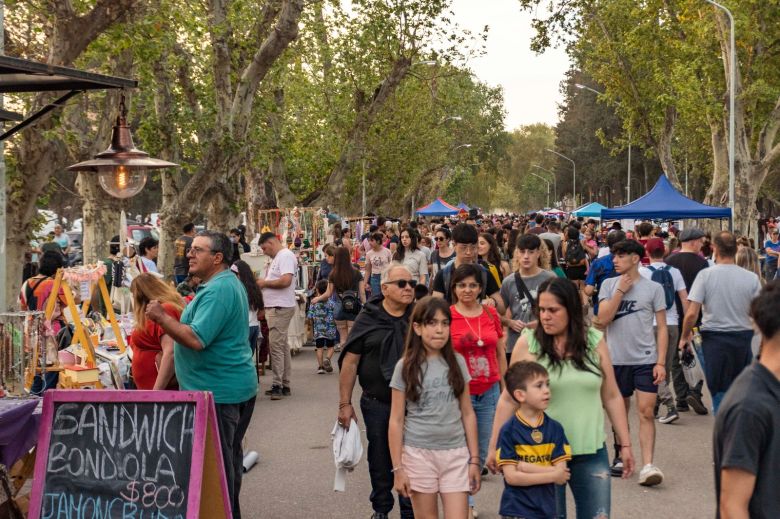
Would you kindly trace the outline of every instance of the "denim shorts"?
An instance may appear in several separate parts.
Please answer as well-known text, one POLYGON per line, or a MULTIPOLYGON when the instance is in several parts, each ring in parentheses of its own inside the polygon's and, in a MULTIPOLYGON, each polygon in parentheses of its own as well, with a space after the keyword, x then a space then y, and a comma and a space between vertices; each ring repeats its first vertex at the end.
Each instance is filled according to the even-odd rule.
POLYGON ((635 390, 650 393, 656 394, 658 390, 658 386, 654 384, 653 368, 656 364, 643 364, 641 365, 618 365, 614 366, 615 375, 620 392, 624 398, 630 397, 635 390))

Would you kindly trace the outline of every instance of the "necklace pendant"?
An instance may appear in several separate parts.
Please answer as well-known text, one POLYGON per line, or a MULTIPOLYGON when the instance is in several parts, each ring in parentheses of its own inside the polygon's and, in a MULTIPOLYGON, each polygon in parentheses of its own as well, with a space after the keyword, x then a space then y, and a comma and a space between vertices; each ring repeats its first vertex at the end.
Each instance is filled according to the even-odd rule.
POLYGON ((484 346, 484 341, 480 339, 477 342, 477 346, 482 347, 484 346))

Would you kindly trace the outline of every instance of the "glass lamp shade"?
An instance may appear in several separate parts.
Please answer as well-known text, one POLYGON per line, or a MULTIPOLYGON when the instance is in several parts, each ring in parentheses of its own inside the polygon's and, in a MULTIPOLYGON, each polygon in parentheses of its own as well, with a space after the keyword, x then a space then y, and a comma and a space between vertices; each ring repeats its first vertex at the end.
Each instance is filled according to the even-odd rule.
POLYGON ((142 167, 129 167, 125 165, 117 165, 113 166, 104 166, 98 167, 98 179, 101 186, 107 193, 116 198, 122 199, 132 197, 141 191, 145 185, 147 178, 147 169, 142 167))

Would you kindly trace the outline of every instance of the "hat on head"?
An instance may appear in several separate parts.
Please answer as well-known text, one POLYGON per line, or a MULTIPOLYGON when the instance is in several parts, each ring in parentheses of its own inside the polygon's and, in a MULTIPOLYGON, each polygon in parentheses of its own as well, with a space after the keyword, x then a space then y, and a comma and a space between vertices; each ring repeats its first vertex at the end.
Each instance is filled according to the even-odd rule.
POLYGON ((665 252, 665 246, 663 240, 660 238, 651 238, 646 242, 645 247, 646 252, 648 256, 655 256, 657 252, 665 252))
POLYGON ((685 242, 705 237, 705 233, 701 230, 697 228, 685 228, 680 234, 679 238, 680 242, 685 242))

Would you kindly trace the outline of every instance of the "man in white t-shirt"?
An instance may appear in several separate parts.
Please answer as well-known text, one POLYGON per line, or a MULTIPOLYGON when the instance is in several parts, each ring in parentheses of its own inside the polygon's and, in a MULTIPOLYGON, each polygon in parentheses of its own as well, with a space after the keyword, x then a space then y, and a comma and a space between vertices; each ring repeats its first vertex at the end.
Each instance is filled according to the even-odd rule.
POLYGON ((262 290, 266 317, 269 329, 269 345, 273 376, 272 387, 266 393, 273 400, 278 400, 285 396, 290 396, 291 355, 288 343, 288 327, 295 313, 296 300, 294 279, 297 273, 298 262, 294 253, 282 245, 274 233, 266 232, 259 237, 259 244, 263 252, 273 259, 268 265, 265 276, 256 282, 262 290))
POLYGON ((688 307, 686 286, 680 270, 664 263, 665 246, 662 238, 650 238, 644 247, 651 263, 648 267, 640 267, 639 272, 645 278, 660 283, 664 289, 668 343, 665 364, 667 379, 659 384, 656 407, 663 403, 667 408, 667 414, 658 417, 659 422, 666 424, 672 423, 679 418, 676 404, 685 402, 686 397, 689 393, 689 389, 683 373, 679 358, 678 350, 674 347, 678 342, 679 337, 677 297, 681 303, 683 315, 688 307), (669 385, 673 381, 677 403, 675 401, 669 385))

